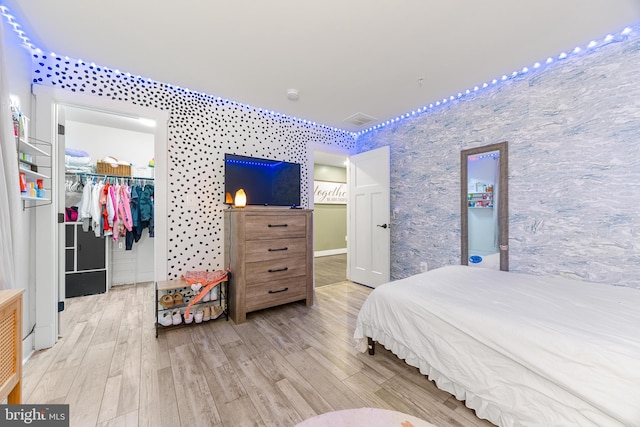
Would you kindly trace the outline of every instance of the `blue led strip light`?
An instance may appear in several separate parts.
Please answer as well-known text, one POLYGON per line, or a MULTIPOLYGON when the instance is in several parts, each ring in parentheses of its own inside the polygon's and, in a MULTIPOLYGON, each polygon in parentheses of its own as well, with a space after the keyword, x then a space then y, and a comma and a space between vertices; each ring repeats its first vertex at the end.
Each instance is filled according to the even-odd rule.
POLYGON ((252 166, 277 167, 276 166, 282 165, 282 162, 269 163, 254 161, 247 161, 231 159, 227 159, 226 162, 229 163, 238 164, 242 164, 252 166))
POLYGON ((433 110, 433 109, 446 104, 447 102, 456 100, 496 85, 497 84, 540 69, 545 65, 551 64, 559 60, 563 60, 569 57, 569 55, 576 55, 591 51, 598 47, 604 46, 613 42, 619 42, 627 40, 635 30, 630 27, 627 27, 618 33, 614 34, 609 34, 600 41, 592 40, 584 47, 576 47, 570 52, 561 52, 556 58, 548 57, 543 63, 537 62, 533 64, 532 68, 524 67, 520 70, 513 71, 511 74, 505 74, 498 78, 475 87, 435 102, 381 123, 356 133, 357 137, 416 115, 422 113, 433 110))
POLYGON ((36 46, 30 41, 29 37, 27 37, 25 32, 21 29, 21 25, 16 21, 14 16, 9 13, 9 9, 4 5, 0 3, 0 12, 5 18, 8 24, 13 27, 13 29, 18 35, 21 40, 22 40, 23 44, 31 50, 35 50, 36 46))
MULTIPOLYGON (((101 66, 97 66, 94 62, 88 63, 79 58, 77 62, 82 65, 87 65, 130 78, 133 78, 142 83, 158 83, 169 89, 185 94, 195 95, 203 97, 212 101, 223 102, 235 106, 285 119, 289 119, 302 124, 338 132, 352 136, 355 140, 356 135, 354 132, 325 125, 320 124, 316 122, 292 116, 288 116, 271 110, 255 107, 219 97, 217 97, 201 92, 194 91, 190 89, 154 81, 152 79, 144 78, 139 75, 135 76, 129 73, 125 73, 118 70, 113 70, 107 67, 101 66)), ((34 45, 26 34, 21 28, 21 26, 9 12, 9 8, 0 3, 0 12, 18 35, 26 47, 31 50, 34 58, 41 58, 46 59, 47 55, 41 49, 34 45)), ((47 54, 51 57, 60 57, 54 51, 47 54)), ((68 61, 70 58, 65 55, 64 59, 68 61)))
MULTIPOLYGON (((262 113, 269 114, 279 118, 287 118, 303 124, 352 135, 354 139, 369 132, 373 131, 425 112, 429 111, 453 101, 494 86, 498 84, 540 69, 544 66, 567 58, 571 55, 577 55, 585 53, 613 42, 619 42, 627 40, 631 34, 637 30, 627 27, 615 34, 609 34, 600 41, 593 40, 583 47, 576 47, 570 52, 562 52, 556 57, 548 57, 545 61, 534 63, 531 68, 524 67, 509 74, 505 74, 498 78, 442 99, 429 104, 358 132, 353 132, 320 124, 315 122, 279 113, 269 109, 258 108, 219 97, 215 97, 202 92, 193 91, 187 88, 160 83, 167 88, 186 94, 192 94, 204 97, 213 101, 222 102, 262 113)), ((8 8, 0 3, 0 12, 18 35, 26 47, 30 49, 36 58, 40 57, 47 58, 40 49, 35 46, 10 13, 8 8)), ((106 67, 99 67, 104 70, 113 72, 117 75, 121 75, 138 80, 143 83, 158 83, 150 79, 146 79, 116 70, 112 70, 106 67)), ((78 64, 87 65, 87 63, 79 59, 78 64)), ((50 52, 50 57, 57 57, 56 53, 50 52)), ((95 63, 91 63, 91 67, 97 67, 95 63)), ((69 61, 69 56, 64 58, 69 61)))

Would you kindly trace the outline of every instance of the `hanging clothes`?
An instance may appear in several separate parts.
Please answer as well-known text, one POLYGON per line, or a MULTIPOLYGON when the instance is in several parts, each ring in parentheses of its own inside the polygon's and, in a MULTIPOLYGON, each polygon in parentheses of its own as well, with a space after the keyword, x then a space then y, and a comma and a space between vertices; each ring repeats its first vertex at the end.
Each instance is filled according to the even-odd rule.
POLYGON ((149 233, 150 237, 154 237, 154 224, 153 217, 154 207, 153 202, 154 190, 154 186, 148 184, 143 187, 142 192, 140 196, 140 216, 142 228, 149 228, 149 233))
POLYGON ((88 179, 84 186, 82 196, 79 204, 78 211, 78 220, 82 222, 82 228, 84 232, 88 232, 91 224, 91 204, 92 196, 93 184, 92 180, 88 179))
POLYGON ((153 185, 147 184, 143 186, 137 185, 130 187, 130 196, 129 203, 131 214, 131 220, 132 224, 131 229, 126 231, 126 249, 130 250, 135 242, 138 242, 142 236, 143 228, 149 228, 149 235, 153 238, 153 199, 154 189, 153 185))
POLYGON ((117 241, 120 233, 119 230, 119 226, 118 222, 119 222, 117 211, 117 207, 118 201, 117 203, 119 189, 119 185, 114 185, 112 184, 109 189, 109 196, 112 203, 113 211, 111 215, 112 233, 112 240, 117 241))
POLYGON ((131 231, 132 227, 132 218, 130 202, 130 194, 131 188, 125 185, 121 185, 120 187, 118 205, 118 215, 120 220, 123 227, 122 235, 127 231, 131 231))
POLYGON ((131 185, 125 184, 121 179, 119 184, 115 177, 104 177, 107 179, 96 182, 96 176, 87 179, 83 187, 78 205, 78 221, 82 222, 83 231, 93 230, 96 237, 110 236, 115 242, 125 235, 126 250, 131 250, 134 242, 139 241, 145 228, 149 228, 149 236, 154 238, 154 195, 155 189, 153 184, 138 185, 131 181, 131 185))
POLYGON ((134 241, 138 242, 141 236, 140 212, 139 205, 139 195, 141 191, 141 187, 137 185, 131 187, 130 202, 130 207, 132 223, 132 230, 127 230, 125 243, 126 245, 126 250, 131 250, 133 246, 134 241))
POLYGON ((113 203, 110 194, 111 183, 106 183, 103 188, 102 193, 100 196, 100 207, 102 219, 102 230, 104 236, 111 236, 113 233, 113 216, 114 212, 113 203))
POLYGON ((102 216, 101 205, 100 201, 104 184, 101 180, 93 186, 90 206, 91 218, 91 226, 94 231, 96 237, 102 237, 102 216))

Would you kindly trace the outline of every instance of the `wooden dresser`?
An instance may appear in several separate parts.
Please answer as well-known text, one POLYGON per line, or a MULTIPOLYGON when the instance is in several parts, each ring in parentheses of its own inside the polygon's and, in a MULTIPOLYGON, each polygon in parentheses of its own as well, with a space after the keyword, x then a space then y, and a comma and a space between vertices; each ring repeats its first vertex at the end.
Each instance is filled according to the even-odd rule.
POLYGON ((22 361, 22 301, 23 289, 13 289, 0 291, 0 402, 7 398, 7 404, 21 404, 21 397, 22 361))
POLYGON ((313 278, 312 211, 300 209, 256 208, 236 208, 225 211, 225 263, 231 270, 231 278, 229 284, 229 314, 236 324, 246 321, 246 313, 295 301, 304 300, 307 306, 313 305, 313 278))

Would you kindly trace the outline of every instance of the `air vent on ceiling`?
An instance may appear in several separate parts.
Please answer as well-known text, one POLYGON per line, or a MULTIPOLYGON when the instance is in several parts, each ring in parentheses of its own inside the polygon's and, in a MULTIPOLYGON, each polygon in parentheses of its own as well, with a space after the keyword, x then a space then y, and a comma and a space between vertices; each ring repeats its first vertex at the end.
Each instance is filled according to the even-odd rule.
POLYGON ((377 120, 376 118, 360 112, 358 112, 344 119, 345 122, 352 124, 359 127, 371 122, 377 120))

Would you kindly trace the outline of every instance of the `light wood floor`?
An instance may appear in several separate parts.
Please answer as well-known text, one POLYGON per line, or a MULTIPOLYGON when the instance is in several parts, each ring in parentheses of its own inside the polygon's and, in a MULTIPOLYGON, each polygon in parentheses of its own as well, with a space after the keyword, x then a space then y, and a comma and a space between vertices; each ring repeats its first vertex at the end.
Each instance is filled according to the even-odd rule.
POLYGON ((347 254, 338 254, 336 255, 322 256, 314 258, 314 264, 315 286, 317 288, 321 286, 338 283, 346 280, 347 258, 347 254))
POLYGON ((438 426, 492 426, 488 422, 477 419, 473 412, 379 345, 375 357, 356 352, 352 338, 356 315, 370 289, 348 282, 316 289, 316 304, 310 308, 297 303, 249 314, 247 323, 239 325, 220 319, 179 329, 162 331, 156 340, 154 328, 154 292, 151 284, 116 287, 106 294, 68 299, 62 316, 67 332, 53 348, 37 352, 25 364, 23 382, 24 403, 69 403, 71 426, 225 426, 292 426, 308 417, 334 410, 363 407, 377 407, 397 410, 429 421, 438 426))

